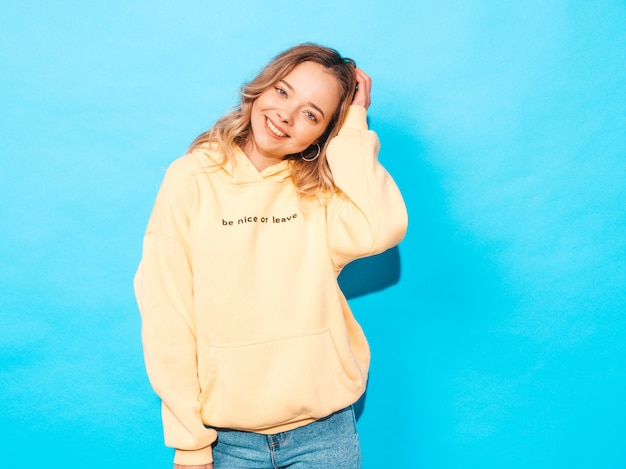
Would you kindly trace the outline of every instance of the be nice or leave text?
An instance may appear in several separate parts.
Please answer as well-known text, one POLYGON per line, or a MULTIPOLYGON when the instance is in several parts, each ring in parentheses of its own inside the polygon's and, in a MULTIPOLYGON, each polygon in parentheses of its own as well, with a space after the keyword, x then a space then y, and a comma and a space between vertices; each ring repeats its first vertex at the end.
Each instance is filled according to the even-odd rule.
POLYGON ((268 217, 252 216, 247 216, 240 218, 236 220, 227 220, 222 217, 222 226, 231 226, 242 225, 250 223, 271 223, 275 224, 284 223, 295 220, 297 217, 297 213, 287 216, 282 217, 272 216, 268 217))

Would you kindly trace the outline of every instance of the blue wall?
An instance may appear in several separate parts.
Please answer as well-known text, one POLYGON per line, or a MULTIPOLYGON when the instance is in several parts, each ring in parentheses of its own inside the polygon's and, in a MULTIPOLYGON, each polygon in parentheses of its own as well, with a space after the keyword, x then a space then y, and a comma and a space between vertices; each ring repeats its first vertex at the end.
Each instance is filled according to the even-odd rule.
POLYGON ((341 278, 373 347, 372 373, 359 422, 366 468, 626 468, 626 347, 626 4, 620 0, 503 2, 486 0, 390 2, 325 0, 302 3, 168 1, 22 1, 0 5, 0 312, 0 456, 3 465, 121 468, 171 468, 171 452, 162 445, 158 402, 145 377, 139 340, 139 322, 131 287, 146 221, 165 167, 236 100, 237 88, 279 50, 309 39, 329 45, 354 58, 375 80, 369 121, 382 139, 381 158, 405 193, 412 223, 406 239, 396 251, 350 267, 341 278))

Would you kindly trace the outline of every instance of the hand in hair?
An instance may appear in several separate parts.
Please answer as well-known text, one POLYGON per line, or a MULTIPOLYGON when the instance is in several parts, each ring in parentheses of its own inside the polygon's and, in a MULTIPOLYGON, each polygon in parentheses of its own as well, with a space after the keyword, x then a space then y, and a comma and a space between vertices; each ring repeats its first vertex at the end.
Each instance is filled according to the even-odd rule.
POLYGON ((372 83, 371 82, 371 78, 363 72, 363 70, 356 68, 357 89, 353 100, 352 104, 363 106, 366 110, 371 103, 371 95, 370 97, 372 83))

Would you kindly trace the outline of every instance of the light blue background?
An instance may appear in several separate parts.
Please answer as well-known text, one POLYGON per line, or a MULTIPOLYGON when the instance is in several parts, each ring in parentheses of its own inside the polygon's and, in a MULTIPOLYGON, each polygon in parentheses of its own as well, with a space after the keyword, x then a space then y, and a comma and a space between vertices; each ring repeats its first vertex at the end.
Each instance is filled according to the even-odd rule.
MULTIPOLYGON (((344 282, 352 292, 351 303, 370 340, 373 354, 370 383, 359 424, 366 468, 626 468, 626 4, 622 1, 370 1, 265 2, 70 1, 4 1, 0 7, 0 221, 0 464, 5 467, 171 468, 171 451, 163 447, 158 404, 144 374, 139 337, 139 321, 131 286, 147 218, 165 167, 236 101, 237 89, 276 53, 306 40, 327 44, 352 57, 374 78, 370 123, 382 139, 381 158, 405 193, 411 229, 399 248, 400 278, 382 291, 371 276, 377 263, 355 265, 344 282), (372 283, 359 290, 358 273, 372 283)), ((378 264, 389 266, 393 255, 378 264)))

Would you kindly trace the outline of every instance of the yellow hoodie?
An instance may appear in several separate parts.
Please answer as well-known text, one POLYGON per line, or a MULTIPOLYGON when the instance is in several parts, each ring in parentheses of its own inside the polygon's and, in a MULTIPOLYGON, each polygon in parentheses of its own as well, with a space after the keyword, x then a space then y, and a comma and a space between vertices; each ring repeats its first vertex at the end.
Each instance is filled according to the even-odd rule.
POLYGON ((327 205, 300 202, 290 178, 289 164, 286 160, 259 172, 238 148, 235 164, 216 165, 221 156, 210 150, 199 149, 175 161, 166 173, 145 233, 142 259, 135 280, 135 290, 142 317, 142 336, 147 372, 155 392, 160 396, 166 445, 176 448, 175 463, 187 465, 211 463, 213 444, 218 434, 204 425, 270 434, 290 430, 314 421, 357 401, 365 389, 369 363, 369 347, 362 331, 353 316, 336 280, 342 267, 354 259, 379 253, 399 243, 406 232, 407 212, 396 184, 377 160, 379 144, 376 134, 367 129, 365 108, 352 106, 342 129, 328 147, 327 156, 338 190, 327 205))

